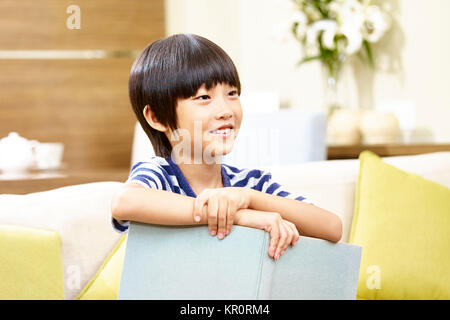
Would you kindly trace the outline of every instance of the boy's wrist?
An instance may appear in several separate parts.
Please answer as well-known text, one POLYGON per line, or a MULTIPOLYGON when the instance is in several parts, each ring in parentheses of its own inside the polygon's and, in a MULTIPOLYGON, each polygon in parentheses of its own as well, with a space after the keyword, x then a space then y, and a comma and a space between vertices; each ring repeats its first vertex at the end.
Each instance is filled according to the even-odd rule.
POLYGON ((277 214, 270 212, 266 212, 250 209, 241 209, 236 212, 234 225, 238 225, 253 228, 265 230, 268 225, 270 221, 272 221, 277 214))
POLYGON ((245 190, 245 196, 247 200, 246 207, 246 208, 251 209, 253 208, 252 203, 253 197, 254 199, 254 192, 256 191, 250 188, 244 188, 245 190))
POLYGON ((234 223, 233 224, 242 226, 246 226, 245 222, 246 218, 246 215, 248 215, 248 209, 240 209, 236 211, 234 219, 234 223))

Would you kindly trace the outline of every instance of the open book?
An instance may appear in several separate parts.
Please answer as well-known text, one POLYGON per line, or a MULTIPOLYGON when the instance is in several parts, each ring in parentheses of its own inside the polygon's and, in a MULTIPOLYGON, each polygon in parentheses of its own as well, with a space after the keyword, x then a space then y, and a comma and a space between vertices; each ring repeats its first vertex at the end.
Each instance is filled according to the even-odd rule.
POLYGON ((132 222, 130 226, 118 299, 216 300, 299 299, 355 299, 360 265, 361 247, 342 243, 335 244, 324 240, 305 237, 301 237, 295 247, 289 247, 283 255, 276 261, 268 256, 269 234, 261 230, 238 226, 233 226, 232 232, 223 240, 219 240, 209 234, 207 226, 165 226, 136 223, 132 222))

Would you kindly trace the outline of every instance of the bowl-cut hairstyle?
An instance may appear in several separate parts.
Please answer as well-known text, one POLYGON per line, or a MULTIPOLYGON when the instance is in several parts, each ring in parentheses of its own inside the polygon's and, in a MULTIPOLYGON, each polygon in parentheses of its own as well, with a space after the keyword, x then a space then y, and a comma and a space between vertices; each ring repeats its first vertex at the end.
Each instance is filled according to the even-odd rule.
POLYGON ((221 83, 236 87, 240 96, 241 86, 237 70, 233 62, 226 52, 213 42, 203 37, 192 34, 177 34, 153 42, 145 48, 135 60, 130 71, 129 84, 129 96, 132 107, 140 124, 152 143, 156 156, 167 158, 171 155, 172 148, 168 138, 164 133, 153 128, 149 125, 144 116, 143 111, 146 105, 150 107, 158 121, 172 130, 178 129, 178 120, 176 114, 177 99, 186 99, 195 95, 199 88, 204 84, 208 90, 221 83))

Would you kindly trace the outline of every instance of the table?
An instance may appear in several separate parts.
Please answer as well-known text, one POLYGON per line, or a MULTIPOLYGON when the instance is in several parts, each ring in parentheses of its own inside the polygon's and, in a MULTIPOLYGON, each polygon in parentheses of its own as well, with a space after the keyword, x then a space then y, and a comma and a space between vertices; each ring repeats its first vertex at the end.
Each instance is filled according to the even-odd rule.
POLYGON ((362 151, 369 150, 382 157, 392 156, 411 155, 445 151, 450 151, 450 144, 428 144, 425 143, 421 144, 389 144, 359 145, 337 146, 329 145, 327 148, 327 160, 344 159, 356 159, 362 151))
POLYGON ((0 173, 0 194, 23 194, 44 191, 62 187, 72 185, 104 181, 112 181, 125 182, 128 177, 130 168, 125 168, 88 169, 70 169, 50 171, 30 171, 20 174, 11 175, 11 174, 0 173))

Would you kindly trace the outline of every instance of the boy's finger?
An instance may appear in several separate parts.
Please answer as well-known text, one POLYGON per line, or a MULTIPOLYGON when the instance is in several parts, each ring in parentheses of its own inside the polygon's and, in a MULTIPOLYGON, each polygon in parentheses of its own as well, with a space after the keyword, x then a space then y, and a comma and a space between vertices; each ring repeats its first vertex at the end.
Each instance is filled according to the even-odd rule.
POLYGON ((207 212, 208 220, 208 224, 211 236, 212 234, 214 237, 217 233, 217 215, 218 205, 217 201, 218 200, 213 197, 211 197, 208 201, 207 212))
POLYGON ((282 227, 285 232, 286 236, 284 240, 284 241, 280 247, 280 251, 279 253, 281 257, 281 252, 282 252, 287 249, 287 248, 292 240, 292 231, 285 221, 283 221, 282 226, 282 227))
POLYGON ((226 235, 227 235, 231 232, 232 226, 234 222, 235 209, 236 208, 229 204, 227 210, 227 218, 226 235))
POLYGON ((292 242, 292 246, 294 246, 297 242, 299 238, 300 235, 299 234, 297 227, 296 228, 295 224, 291 223, 290 224, 293 230, 294 234, 294 236, 292 242))
POLYGON ((218 199, 218 213, 217 217, 218 221, 218 237, 219 239, 223 239, 225 237, 226 233, 227 213, 228 204, 226 203, 228 202, 223 199, 218 199))
POLYGON ((293 228, 290 223, 289 224, 285 224, 285 227, 288 233, 288 237, 284 247, 283 250, 284 251, 288 248, 291 243, 292 243, 295 236, 295 232, 294 232, 293 228))
POLYGON ((280 257, 281 252, 284 248, 287 237, 288 236, 285 228, 283 223, 280 223, 279 226, 280 234, 279 239, 275 253, 275 254, 274 258, 277 259, 280 257))
POLYGON ((288 235, 285 245, 282 250, 283 253, 289 246, 292 243, 295 236, 295 233, 292 226, 289 224, 288 226, 286 223, 285 227, 287 231, 288 235))
POLYGON ((202 214, 203 207, 204 207, 208 199, 204 193, 200 193, 195 200, 194 211, 194 221, 196 222, 200 222, 202 214))
POLYGON ((203 217, 208 217, 207 206, 206 204, 205 207, 204 205, 202 209, 203 217))
POLYGON ((270 240, 269 249, 268 253, 270 257, 274 258, 275 253, 279 240, 279 230, 278 226, 273 226, 271 231, 270 232, 270 240))

